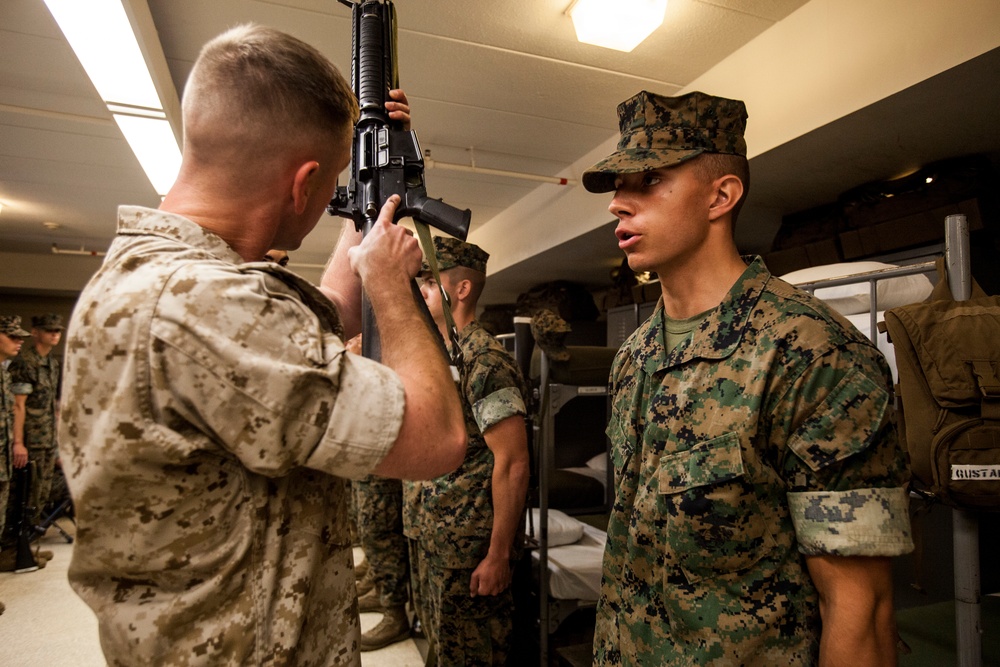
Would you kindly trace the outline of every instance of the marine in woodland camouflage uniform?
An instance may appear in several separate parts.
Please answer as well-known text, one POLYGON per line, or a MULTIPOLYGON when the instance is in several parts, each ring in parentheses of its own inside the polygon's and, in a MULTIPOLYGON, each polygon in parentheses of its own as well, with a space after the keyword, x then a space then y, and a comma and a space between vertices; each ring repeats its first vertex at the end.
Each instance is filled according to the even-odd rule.
POLYGON ((380 606, 384 609, 403 606, 409 601, 408 583, 409 579, 408 546, 407 539, 403 533, 402 518, 402 481, 371 475, 352 483, 356 510, 359 542, 370 568, 370 574, 380 606))
POLYGON ((58 343, 58 337, 51 336, 64 330, 61 316, 51 313, 32 317, 32 340, 26 343, 18 356, 11 362, 9 370, 13 379, 15 395, 24 397, 25 419, 23 431, 24 443, 28 451, 29 460, 34 464, 30 496, 30 505, 35 511, 30 520, 35 524, 39 523, 42 511, 47 502, 52 484, 58 454, 56 437, 59 399, 61 387, 61 373, 59 361, 49 349, 42 355, 37 346, 39 338, 48 334, 46 341, 58 343))
POLYGON ((0 535, 3 535, 6 522, 6 517, 13 475, 13 458, 12 451, 14 435, 14 403, 13 382, 5 362, 14 357, 22 345, 22 341, 31 335, 21 327, 20 317, 3 314, 0 318, 0 351, 0 535))
MULTIPOLYGON (((818 300, 771 276, 759 258, 744 258, 749 264, 715 308, 677 321, 668 316, 662 296, 652 316, 622 346, 611 370, 612 415, 607 431, 612 442, 616 495, 610 520, 594 647, 596 665, 810 665, 819 661, 821 622, 811 556, 894 556, 912 550, 905 487, 906 471, 890 416, 889 372, 885 361, 870 342, 818 300)), ((706 151, 743 155, 743 103, 695 93, 675 99, 642 93, 619 106, 622 137, 618 152, 586 173, 583 182, 592 191, 618 190, 610 208, 620 219, 618 236, 632 264, 648 262, 653 251, 643 234, 652 234, 650 219, 635 220, 647 189, 666 207, 670 196, 657 189, 666 170, 706 151), (615 180, 628 173, 645 175, 626 182, 615 180)), ((672 268, 669 262, 659 267, 665 296, 674 285, 662 278, 672 268)), ((679 178, 667 186, 679 191, 685 186, 679 178)))
MULTIPOLYGON (((295 248, 317 223, 349 158, 350 128, 358 112, 350 87, 318 50, 270 28, 246 25, 231 29, 204 47, 184 88, 185 150, 180 175, 159 210, 121 206, 117 234, 101 267, 82 292, 69 325, 59 444, 79 526, 68 579, 98 616, 103 653, 111 665, 359 665, 359 627, 348 518, 350 500, 347 479, 373 473, 439 475, 458 462, 463 446, 459 409, 446 364, 420 350, 434 341, 410 296, 409 283, 419 266, 419 246, 391 222, 396 200, 389 200, 366 239, 347 225, 318 289, 274 262, 256 261, 271 247, 295 248), (385 358, 415 357, 419 372, 403 364, 392 368, 344 351, 343 337, 358 327, 361 280, 377 295, 372 306, 387 334, 385 358), (395 342, 404 330, 420 349, 399 348, 395 342)), ((409 121, 405 101, 394 108, 409 121)))
MULTIPOLYGON (((463 313, 469 313, 470 304, 450 293, 462 357, 460 389, 469 439, 465 460, 455 472, 426 482, 404 482, 404 531, 410 539, 413 588, 419 616, 440 666, 479 665, 505 665, 511 637, 513 601, 509 585, 497 595, 472 595, 469 590, 477 569, 487 557, 494 539, 496 498, 494 470, 495 456, 487 442, 490 429, 513 417, 524 433, 525 386, 515 362, 498 341, 473 319, 463 321, 463 313)), ((434 237, 436 255, 444 284, 449 270, 462 266, 485 276, 487 254, 477 246, 450 238, 434 237)), ((524 483, 516 499, 500 498, 499 505, 514 500, 518 508, 516 526, 520 530, 527 476, 526 440, 512 445, 524 459, 524 483)), ((519 544, 514 540, 503 557, 513 559, 519 544)), ((427 299, 428 290, 438 290, 425 284, 422 288, 427 299)), ((475 300, 471 302, 471 313, 475 313, 475 300)), ((425 262, 424 275, 430 270, 425 262)))

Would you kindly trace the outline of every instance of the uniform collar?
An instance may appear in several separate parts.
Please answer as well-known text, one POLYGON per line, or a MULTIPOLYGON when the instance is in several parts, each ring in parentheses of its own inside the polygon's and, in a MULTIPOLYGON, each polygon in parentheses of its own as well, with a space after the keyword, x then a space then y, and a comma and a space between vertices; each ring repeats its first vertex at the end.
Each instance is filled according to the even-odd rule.
POLYGON ((241 264, 245 261, 220 237, 183 216, 155 209, 137 206, 120 206, 118 210, 118 234, 127 236, 152 235, 180 241, 186 245, 196 247, 223 261, 234 264, 241 264))
POLYGON ((741 341, 748 321, 771 275, 759 256, 742 258, 749 264, 719 305, 709 313, 695 331, 693 339, 670 351, 665 349, 663 336, 664 326, 663 300, 662 295, 655 308, 641 348, 634 351, 637 356, 641 351, 645 359, 644 365, 647 373, 653 373, 696 359, 724 359, 734 353, 741 341))

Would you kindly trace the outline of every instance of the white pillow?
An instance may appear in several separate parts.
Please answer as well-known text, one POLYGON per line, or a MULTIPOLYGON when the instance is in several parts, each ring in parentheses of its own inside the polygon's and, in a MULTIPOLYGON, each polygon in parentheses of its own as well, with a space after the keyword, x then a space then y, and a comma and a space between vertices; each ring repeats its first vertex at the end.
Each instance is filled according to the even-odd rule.
POLYGON ((585 465, 589 468, 600 471, 605 472, 607 471, 607 463, 608 457, 606 453, 601 453, 586 461, 585 465))
MULTIPOLYGON (((578 520, 558 510, 549 509, 547 513, 548 523, 548 548, 577 543, 584 534, 584 524, 578 520)), ((540 525, 539 520, 540 512, 539 508, 531 508, 533 524, 537 533, 540 525)))
MULTIPOLYGON (((879 280, 877 284, 877 303, 879 311, 922 301, 930 295, 933 285, 925 273, 879 280)), ((852 284, 815 289, 814 294, 839 313, 846 315, 868 312, 871 306, 870 283, 866 281, 852 284)), ((807 268, 785 274, 779 277, 794 285, 891 268, 895 268, 895 265, 871 261, 830 264, 807 268)))

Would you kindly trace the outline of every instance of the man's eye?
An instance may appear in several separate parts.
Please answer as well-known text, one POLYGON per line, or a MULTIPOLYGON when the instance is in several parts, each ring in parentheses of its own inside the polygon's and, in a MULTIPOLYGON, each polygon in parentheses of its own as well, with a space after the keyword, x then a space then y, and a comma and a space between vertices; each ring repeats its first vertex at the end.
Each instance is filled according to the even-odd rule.
POLYGON ((653 186, 658 184, 661 180, 659 176, 654 174, 646 174, 643 178, 643 184, 646 186, 653 186))

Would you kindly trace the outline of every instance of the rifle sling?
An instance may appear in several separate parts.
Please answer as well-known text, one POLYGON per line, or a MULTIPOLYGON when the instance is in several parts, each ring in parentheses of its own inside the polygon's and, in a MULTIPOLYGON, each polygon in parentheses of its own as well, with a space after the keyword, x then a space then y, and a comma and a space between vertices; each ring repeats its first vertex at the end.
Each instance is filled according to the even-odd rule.
POLYGON ((442 300, 442 309, 449 334, 452 372, 458 382, 457 376, 462 356, 459 340, 459 334, 453 318, 450 299, 441 282, 436 253, 430 231, 429 226, 419 220, 413 219, 413 223, 416 229, 421 246, 435 282, 440 292, 442 300))

